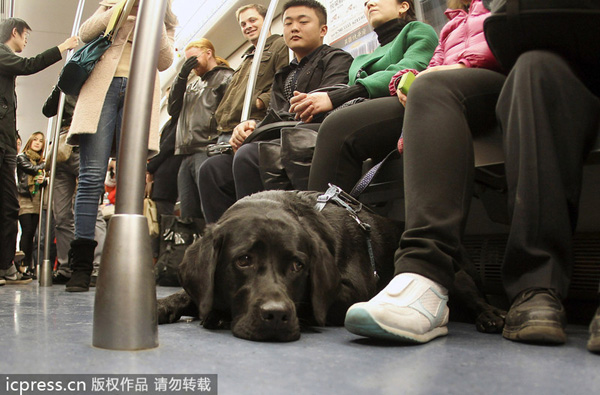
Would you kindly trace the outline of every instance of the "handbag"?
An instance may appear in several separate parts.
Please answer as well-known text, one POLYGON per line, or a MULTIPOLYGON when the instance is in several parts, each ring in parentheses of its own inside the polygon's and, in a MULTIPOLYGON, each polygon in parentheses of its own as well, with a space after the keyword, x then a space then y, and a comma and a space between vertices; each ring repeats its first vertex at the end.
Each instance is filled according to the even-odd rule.
POLYGON ((491 15, 484 21, 484 33, 492 52, 502 67, 506 70, 510 70, 520 55, 525 52, 538 49, 551 51, 559 54, 575 64, 582 72, 593 73, 600 63, 600 2, 595 0, 496 0, 491 3, 491 15))
POLYGON ((104 33, 97 38, 89 42, 79 49, 73 55, 67 62, 60 73, 57 85, 60 90, 67 95, 72 95, 77 96, 95 66, 101 57, 111 45, 114 38, 118 30, 127 18, 133 6, 135 0, 123 0, 113 7, 114 11, 104 33))
POLYGON ((264 188, 269 189, 289 190, 293 189, 300 190, 307 190, 311 164, 315 149, 318 132, 310 128, 296 127, 281 128, 281 138, 276 140, 259 142, 259 169, 264 188))
MULTIPOLYGON (((143 204, 143 215, 146 217, 148 224, 150 238, 155 238, 159 236, 160 232, 160 228, 158 214, 157 210, 156 203, 150 198, 151 192, 147 192, 143 204)), ((151 186, 149 189, 151 190, 151 186)))
POLYGON ((205 220, 201 218, 188 218, 182 219, 173 215, 161 215, 161 227, 159 255, 155 268, 155 276, 157 284, 163 286, 180 286, 178 275, 178 268, 183 259, 186 250, 192 243, 200 238, 205 226, 205 220))

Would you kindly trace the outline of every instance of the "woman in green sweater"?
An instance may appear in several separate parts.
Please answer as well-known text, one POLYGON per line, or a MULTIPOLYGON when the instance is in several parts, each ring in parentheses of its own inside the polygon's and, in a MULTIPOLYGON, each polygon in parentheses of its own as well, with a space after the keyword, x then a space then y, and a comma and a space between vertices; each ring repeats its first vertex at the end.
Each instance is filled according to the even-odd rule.
POLYGON ((412 0, 370 0, 365 3, 365 12, 370 25, 375 29, 380 45, 373 53, 359 56, 353 62, 349 70, 350 82, 349 87, 329 92, 299 93, 292 99, 291 111, 296 113, 299 119, 307 123, 320 114, 337 109, 327 117, 320 127, 311 169, 308 188, 312 190, 325 191, 329 182, 349 191, 361 176, 363 160, 371 158, 378 162, 395 146, 400 136, 404 109, 395 97, 389 96, 388 82, 397 71, 404 69, 422 70, 426 68, 438 43, 437 35, 431 26, 416 20, 412 0), (375 99, 362 102, 350 106, 346 104, 360 101, 364 98, 375 99))

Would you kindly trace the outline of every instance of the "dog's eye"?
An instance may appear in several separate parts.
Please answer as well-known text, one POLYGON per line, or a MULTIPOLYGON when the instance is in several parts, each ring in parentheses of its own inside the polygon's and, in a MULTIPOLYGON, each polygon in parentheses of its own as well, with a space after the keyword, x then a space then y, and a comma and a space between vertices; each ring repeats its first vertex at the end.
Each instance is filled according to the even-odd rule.
POLYGON ((293 261, 291 268, 292 271, 296 272, 300 272, 304 268, 304 264, 302 262, 298 261, 293 261))
POLYGON ((235 263, 238 267, 245 268, 252 266, 253 263, 252 258, 250 255, 244 255, 235 259, 235 263))

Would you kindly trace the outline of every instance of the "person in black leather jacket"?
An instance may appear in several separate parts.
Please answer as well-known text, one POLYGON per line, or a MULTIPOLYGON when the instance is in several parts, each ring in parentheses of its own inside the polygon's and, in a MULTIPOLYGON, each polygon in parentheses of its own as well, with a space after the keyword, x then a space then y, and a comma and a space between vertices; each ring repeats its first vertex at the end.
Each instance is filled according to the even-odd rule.
POLYGON ((19 221, 22 231, 19 247, 26 255, 21 264, 29 267, 30 272, 33 272, 33 265, 32 254, 35 234, 39 220, 39 215, 41 200, 41 195, 40 190, 45 184, 45 176, 44 172, 45 164, 44 152, 45 146, 45 139, 43 133, 39 132, 35 132, 31 136, 22 151, 17 157, 18 198, 20 207, 19 214, 19 221))
POLYGON ((168 103, 168 112, 173 117, 178 117, 175 145, 175 155, 185 155, 179 169, 177 181, 181 207, 181 217, 202 217, 198 173, 201 164, 207 159, 206 148, 209 144, 217 142, 218 136, 214 114, 223 96, 233 71, 225 60, 217 56, 214 47, 210 41, 204 38, 189 43, 186 48, 185 53, 187 59, 172 86, 168 103), (192 70, 199 78, 193 77, 189 83, 188 78, 192 70))

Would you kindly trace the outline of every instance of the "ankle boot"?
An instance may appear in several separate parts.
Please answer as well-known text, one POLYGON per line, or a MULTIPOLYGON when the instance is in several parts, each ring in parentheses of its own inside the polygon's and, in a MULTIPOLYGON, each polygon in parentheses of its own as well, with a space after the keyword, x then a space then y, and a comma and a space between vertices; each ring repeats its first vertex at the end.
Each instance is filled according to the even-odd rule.
POLYGON ((68 252, 72 260, 71 264, 72 272, 71 279, 66 283, 66 292, 85 292, 89 290, 90 280, 93 267, 94 252, 97 245, 96 240, 84 239, 76 239, 71 242, 71 250, 68 252))

